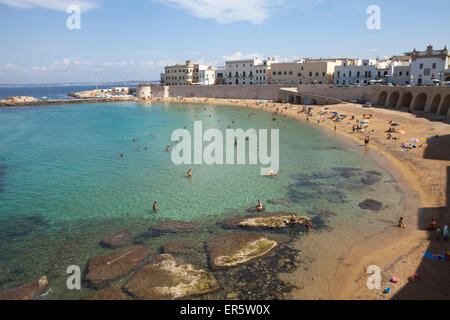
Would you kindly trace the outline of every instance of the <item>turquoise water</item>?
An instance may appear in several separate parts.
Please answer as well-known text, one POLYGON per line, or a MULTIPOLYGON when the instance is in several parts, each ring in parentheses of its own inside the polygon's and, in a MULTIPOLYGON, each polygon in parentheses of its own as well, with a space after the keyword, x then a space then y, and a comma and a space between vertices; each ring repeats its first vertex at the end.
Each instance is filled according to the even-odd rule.
MULTIPOLYGON (((149 104, 122 103, 118 104, 105 104, 2 108, 0 112, 0 183, 0 267, 0 290, 12 288, 44 275, 48 276, 53 287, 47 298, 68 299, 85 297, 92 293, 89 288, 78 292, 69 292, 64 289, 66 267, 75 264, 84 268, 91 257, 108 251, 98 245, 100 239, 128 227, 137 238, 152 225, 166 219, 201 222, 206 227, 205 232, 189 236, 189 240, 201 242, 220 230, 216 223, 227 218, 246 215, 246 209, 257 204, 257 199, 261 199, 269 212, 284 211, 313 216, 317 208, 334 212, 336 221, 334 227, 348 228, 365 237, 368 233, 383 230, 389 222, 373 220, 369 214, 362 215, 357 203, 369 198, 382 200, 387 209, 384 218, 394 217, 402 196, 389 174, 364 155, 361 149, 348 147, 338 140, 323 132, 296 121, 281 117, 274 123, 269 113, 234 107, 190 105, 186 104, 149 104), (261 177, 259 173, 260 165, 174 165, 164 147, 176 145, 170 139, 173 130, 185 127, 192 130, 195 121, 203 121, 206 128, 218 128, 224 132, 229 125, 233 128, 280 129, 280 175, 276 178, 261 177), (361 175, 370 170, 383 172, 383 180, 375 185, 367 186, 361 183, 361 175), (290 198, 295 204, 289 207, 267 204, 268 199, 290 198), (361 169, 353 177, 347 179, 341 175, 340 167, 361 169), (316 175, 308 180, 296 179, 297 174, 316 175), (186 171, 192 167, 194 174, 192 179, 186 179, 186 171), (153 201, 158 201, 159 213, 152 213, 153 201), (355 216, 359 217, 358 222, 346 223, 354 220, 355 216)), ((157 251, 165 241, 178 239, 177 234, 144 240, 144 244, 157 251)), ((192 257, 192 261, 207 268, 203 252, 201 257, 192 257)), ((328 223, 317 217, 317 230, 328 223)))

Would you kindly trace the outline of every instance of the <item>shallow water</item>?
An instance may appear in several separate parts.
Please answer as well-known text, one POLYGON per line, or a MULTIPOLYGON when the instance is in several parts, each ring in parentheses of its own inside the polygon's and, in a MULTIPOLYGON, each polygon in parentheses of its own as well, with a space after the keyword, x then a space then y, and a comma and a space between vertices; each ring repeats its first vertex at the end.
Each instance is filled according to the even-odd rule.
MULTIPOLYGON (((202 243, 216 233, 224 231, 216 223, 231 217, 248 215, 247 209, 262 200, 268 212, 291 212, 312 217, 316 234, 327 233, 327 240, 335 234, 349 239, 337 239, 328 245, 340 250, 340 243, 356 243, 391 226, 398 214, 402 194, 389 174, 364 154, 362 148, 350 148, 328 134, 293 120, 280 117, 274 123, 269 113, 234 107, 190 105, 186 104, 149 104, 122 103, 39 107, 0 108, 0 199, 0 263, 5 271, 0 273, 0 290, 12 288, 45 275, 49 277, 51 291, 44 299, 75 299, 89 297, 94 291, 84 287, 80 292, 65 289, 66 269, 69 265, 79 265, 83 271, 90 257, 111 251, 99 246, 99 241, 108 235, 127 228, 131 230, 136 242, 143 243, 157 252, 165 242, 177 240, 195 241, 202 248, 202 243), (260 165, 190 165, 175 166, 164 147, 176 144, 170 141, 171 132, 185 126, 191 131, 195 120, 203 121, 205 128, 218 128, 224 132, 227 127, 247 129, 280 129, 280 174, 276 179, 259 176, 260 165), (201 232, 189 235, 175 234, 153 237, 145 236, 148 228, 164 219, 201 222, 204 227, 201 232), (368 198, 383 201, 384 209, 377 213, 360 209, 358 204, 368 198), (361 181, 371 169, 382 173, 380 182, 368 186, 361 181), (282 203, 270 204, 269 200, 288 198, 292 201, 282 203), (156 215, 152 210, 153 201, 158 201, 159 210, 156 215), (192 167, 193 179, 186 179, 186 171, 192 167)), ((278 282, 276 274, 287 269, 273 267, 290 247, 282 246, 263 259, 235 269, 227 275, 215 272, 223 290, 204 298, 222 298, 230 290, 247 299, 273 298, 269 292, 276 290, 270 286, 256 295, 250 294, 236 284, 246 280, 250 282, 268 276, 274 284, 278 282)), ((199 249, 196 254, 182 257, 199 267, 208 268, 206 253, 199 249)), ((294 232, 284 230, 285 241, 297 239, 308 242, 301 229, 294 232)), ((283 298, 282 292, 277 292, 274 298, 283 298)), ((116 283, 124 283, 126 278, 116 283)))

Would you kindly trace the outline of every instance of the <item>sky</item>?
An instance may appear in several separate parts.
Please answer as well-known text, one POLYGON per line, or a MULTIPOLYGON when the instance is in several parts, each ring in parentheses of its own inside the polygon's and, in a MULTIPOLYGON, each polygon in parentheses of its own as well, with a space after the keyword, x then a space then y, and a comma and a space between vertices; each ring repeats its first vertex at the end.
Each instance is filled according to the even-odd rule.
POLYGON ((281 61, 303 58, 324 58, 329 57, 367 58, 388 57, 416 49, 423 50, 430 44, 439 49, 450 45, 450 0, 421 1, 415 0, 163 0, 0 0, 0 84, 18 84, 96 82, 135 80, 158 80, 165 65, 172 64, 190 59, 216 66, 223 66, 226 60, 256 57, 276 57, 281 61), (368 12, 368 8, 374 5, 380 9, 380 20, 373 20, 373 11, 368 12), (368 28, 367 22, 380 21, 379 28, 368 28), (80 9, 79 21, 76 16, 73 5, 80 9))

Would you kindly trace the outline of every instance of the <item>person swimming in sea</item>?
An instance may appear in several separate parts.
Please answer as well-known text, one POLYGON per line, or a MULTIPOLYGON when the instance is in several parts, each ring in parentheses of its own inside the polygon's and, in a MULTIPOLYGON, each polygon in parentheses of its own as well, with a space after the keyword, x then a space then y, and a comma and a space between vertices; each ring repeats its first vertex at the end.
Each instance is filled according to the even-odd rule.
POLYGON ((138 151, 141 151, 141 149, 139 145, 137 148, 138 151))
POLYGON ((166 148, 166 152, 170 152, 170 146, 169 144, 166 148))
POLYGON ((153 205, 153 210, 154 212, 158 211, 157 204, 156 200, 153 205))
POLYGON ((192 176, 192 171, 190 168, 188 172, 188 177, 191 178, 192 176))

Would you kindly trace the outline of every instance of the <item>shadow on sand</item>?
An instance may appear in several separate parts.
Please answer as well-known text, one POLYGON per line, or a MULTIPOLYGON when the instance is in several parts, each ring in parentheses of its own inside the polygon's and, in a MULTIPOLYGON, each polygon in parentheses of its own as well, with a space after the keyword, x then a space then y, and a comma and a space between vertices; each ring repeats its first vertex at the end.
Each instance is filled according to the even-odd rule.
MULTIPOLYGON (((393 296, 393 299, 399 300, 414 299, 431 299, 435 300, 444 299, 450 299, 450 261, 441 261, 427 258, 423 258, 420 264, 415 272, 422 278, 420 280, 409 282, 406 286, 393 296)), ((450 165, 447 168, 447 184, 444 202, 446 205, 442 207, 432 208, 421 208, 419 211, 419 226, 420 230, 427 230, 432 218, 436 219, 439 228, 442 229, 446 225, 450 225, 450 165)), ((441 160, 450 160, 450 135, 447 135, 429 143, 424 155, 424 159, 441 160)), ((435 254, 444 254, 450 250, 450 241, 446 241, 437 232, 429 231, 429 239, 431 242, 426 251, 435 254)))

